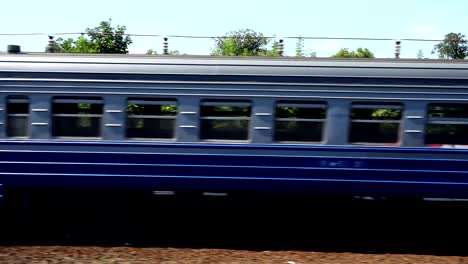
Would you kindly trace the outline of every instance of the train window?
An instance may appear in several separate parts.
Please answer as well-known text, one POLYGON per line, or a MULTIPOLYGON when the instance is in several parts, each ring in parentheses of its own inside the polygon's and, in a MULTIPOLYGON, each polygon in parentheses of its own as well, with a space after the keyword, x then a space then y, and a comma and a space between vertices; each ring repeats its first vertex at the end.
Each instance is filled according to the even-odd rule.
POLYGON ((429 145, 445 144, 460 145, 468 145, 468 137, 466 136, 468 133, 468 104, 449 104, 439 103, 437 104, 429 104, 427 111, 427 123, 425 131, 425 143, 429 145))
POLYGON ((305 102, 283 101, 279 101, 276 106, 275 115, 275 121, 274 140, 280 142, 318 142, 322 141, 324 124, 326 117, 326 112, 327 104, 324 102, 305 102))
POLYGON ((400 124, 402 117, 402 104, 396 103, 353 103, 350 115, 351 122, 350 133, 350 143, 375 143, 379 144, 386 143, 397 143, 399 139, 400 124))
POLYGON ((103 111, 103 101, 99 98, 92 97, 90 98, 85 97, 83 98, 53 98, 52 111, 53 118, 52 135, 54 137, 100 137, 101 131, 101 123, 103 111))
POLYGON ((175 128, 177 112, 177 105, 176 100, 160 99, 148 99, 129 99, 127 103, 127 127, 126 134, 127 138, 168 138, 166 139, 174 138, 175 134, 175 128))
POLYGON ((219 100, 206 100, 202 101, 200 114, 201 122, 200 138, 204 140, 247 140, 249 136, 249 128, 251 113, 251 103, 247 101, 219 100))
POLYGON ((29 105, 29 101, 27 97, 20 96, 16 97, 7 97, 7 103, 6 107, 7 115, 7 121, 6 132, 8 137, 27 137, 29 133, 29 112, 30 114, 29 105))

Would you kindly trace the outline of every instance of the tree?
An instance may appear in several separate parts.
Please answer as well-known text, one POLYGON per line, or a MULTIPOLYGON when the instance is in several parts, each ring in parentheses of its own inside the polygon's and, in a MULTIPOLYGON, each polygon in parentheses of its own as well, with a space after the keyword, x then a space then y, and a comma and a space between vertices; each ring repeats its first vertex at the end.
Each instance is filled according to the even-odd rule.
POLYGON ((305 56, 304 47, 304 39, 301 37, 299 37, 296 43, 296 57, 303 57, 305 56))
POLYGON ((296 51, 296 57, 308 57, 306 56, 312 57, 316 57, 316 52, 313 52, 309 50, 306 50, 304 46, 304 38, 300 37, 299 37, 296 43, 296 48, 295 53, 296 51))
POLYGON ((420 49, 419 48, 417 55, 417 59, 424 59, 424 54, 422 50, 420 49))
POLYGON ((281 56, 280 46, 280 42, 276 40, 275 40, 272 45, 271 47, 272 47, 271 49, 267 50, 266 51, 264 54, 258 54, 261 55, 272 57, 276 57, 281 56))
POLYGON ((271 46, 271 49, 266 49, 261 51, 256 55, 258 56, 275 57, 277 57, 282 56, 283 52, 280 49, 280 43, 278 40, 274 40, 271 46))
MULTIPOLYGON (((158 52, 156 50, 150 49, 146 52, 146 55, 158 55, 158 52)), ((180 55, 181 53, 177 50, 170 50, 167 55, 180 55)), ((184 55, 186 55, 185 53, 184 55)))
POLYGON ((268 51, 266 47, 270 41, 263 34, 250 29, 240 29, 242 30, 233 31, 226 33, 225 36, 215 38, 215 46, 211 54, 211 55, 216 56, 254 56, 265 55, 268 51))
POLYGON ((82 35, 75 40, 71 38, 64 39, 60 38, 57 39, 56 44, 56 48, 55 52, 76 53, 97 53, 96 46, 89 40, 82 35))
POLYGON ((154 49, 149 49, 148 51, 147 49, 146 55, 158 55, 157 51, 153 50, 154 49))
POLYGON ((460 33, 453 33, 453 32, 446 35, 443 41, 433 47, 432 54, 438 53, 439 58, 452 59, 465 59, 468 55, 468 45, 464 35, 460 33))
POLYGON ((125 34, 126 27, 117 25, 114 29, 111 24, 111 18, 107 21, 103 21, 96 27, 91 29, 89 28, 86 29, 86 33, 90 38, 90 40, 95 46, 97 53, 108 53, 112 54, 119 53, 128 53, 128 46, 133 42, 129 36, 125 34))
POLYGON ((334 55, 331 57, 340 58, 375 58, 374 54, 368 49, 367 48, 363 49, 364 48, 359 48, 355 51, 350 51, 350 50, 346 48, 342 48, 334 55))
POLYGON ((75 40, 72 38, 63 39, 59 37, 51 49, 50 44, 46 49, 46 51, 53 52, 80 53, 128 53, 128 47, 132 42, 131 38, 125 35, 125 26, 118 26, 113 28, 111 24, 111 18, 107 21, 103 21, 96 27, 91 29, 89 28, 86 29, 86 34, 89 38, 85 37, 85 34, 83 34, 75 40))

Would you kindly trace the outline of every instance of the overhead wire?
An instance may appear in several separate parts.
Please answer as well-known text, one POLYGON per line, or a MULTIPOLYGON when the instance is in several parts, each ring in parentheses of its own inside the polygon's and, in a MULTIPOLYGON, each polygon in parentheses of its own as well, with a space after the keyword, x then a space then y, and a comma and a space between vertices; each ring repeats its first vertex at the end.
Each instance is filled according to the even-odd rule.
MULTIPOLYGON (((313 36, 286 36, 282 37, 276 36, 261 36, 257 37, 252 38, 279 39, 293 39, 316 40, 351 40, 374 41, 393 41, 397 40, 402 41, 429 42, 438 42, 445 41, 442 39, 433 39, 411 38, 381 38, 359 37, 335 37, 313 36)), ((200 39, 209 39, 226 38, 230 38, 230 36, 221 36, 187 35, 174 35, 152 34, 130 33, 125 33, 121 35, 139 37, 158 37, 177 38, 200 39)), ((87 32, 59 32, 51 33, 37 32, 32 33, 0 33, 0 36, 52 36, 75 35, 87 35, 87 32)), ((459 40, 462 42, 463 40, 459 40)))

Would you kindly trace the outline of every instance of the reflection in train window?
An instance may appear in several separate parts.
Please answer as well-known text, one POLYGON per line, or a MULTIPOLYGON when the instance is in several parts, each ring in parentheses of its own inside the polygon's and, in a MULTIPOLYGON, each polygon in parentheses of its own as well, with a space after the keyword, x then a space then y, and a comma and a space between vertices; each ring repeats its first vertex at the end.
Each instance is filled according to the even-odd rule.
POLYGON ((451 103, 449 104, 440 103, 436 104, 429 104, 427 112, 427 122, 425 134, 425 144, 445 144, 464 145, 468 145, 468 104, 455 104, 451 103))
POLYGON ((29 120, 30 106, 28 98, 23 96, 10 96, 7 100, 6 110, 7 116, 6 127, 6 131, 7 137, 27 137, 29 134, 29 120))
POLYGON ((323 135, 323 130, 326 117, 326 108, 327 106, 325 102, 311 102, 289 101, 279 101, 275 110, 275 121, 274 140, 280 142, 318 142, 322 141, 323 135))
POLYGON ((170 139, 175 137, 175 131, 177 111, 177 104, 175 99, 151 99, 145 98, 141 99, 135 98, 133 99, 129 99, 127 103, 127 123, 126 134, 127 138, 149 138, 170 139))
POLYGON ((73 98, 71 97, 65 97, 63 98, 54 98, 52 106, 53 123, 52 136, 55 137, 100 137, 101 133, 101 123, 103 111, 103 102, 100 98, 90 97, 92 98, 84 97, 73 98))
POLYGON ((388 103, 384 102, 380 103, 369 103, 353 103, 350 115, 351 122, 350 135, 349 141, 352 143, 397 143, 399 140, 400 125, 402 117, 402 104, 396 103, 388 103))
POLYGON ((247 140, 249 137, 249 132, 251 113, 251 104, 249 101, 219 100, 202 100, 200 115, 201 123, 200 138, 206 140, 247 140))

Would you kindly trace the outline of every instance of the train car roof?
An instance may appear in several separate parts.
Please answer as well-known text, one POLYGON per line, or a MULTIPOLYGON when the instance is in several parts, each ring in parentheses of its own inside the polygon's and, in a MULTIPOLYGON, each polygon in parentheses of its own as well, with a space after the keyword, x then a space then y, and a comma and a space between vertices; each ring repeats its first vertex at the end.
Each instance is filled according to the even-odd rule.
POLYGON ((90 54, 68 53, 29 53, 11 54, 4 52, 0 52, 0 61, 37 62, 77 62, 100 63, 172 63, 182 62, 192 64, 204 63, 209 64, 233 64, 240 65, 245 64, 250 65, 254 64, 269 65, 286 62, 292 65, 298 65, 329 64, 335 64, 355 66, 368 64, 377 65, 382 65, 388 67, 394 64, 405 64, 408 68, 408 64, 427 65, 435 64, 441 67, 441 65, 468 65, 468 60, 428 59, 405 59, 383 58, 343 58, 321 57, 289 57, 241 56, 227 56, 181 55, 155 55, 133 54, 90 54))
POLYGON ((184 55, 174 56, 134 55, 125 54, 121 55, 101 54, 74 54, 28 53, 14 54, 0 53, 0 72, 56 72, 79 73, 111 73, 134 74, 182 74, 205 75, 242 75, 265 76, 352 77, 387 78, 425 78, 430 79, 437 78, 468 79, 468 61, 459 60, 405 59, 348 59, 326 58, 265 57, 226 57, 204 56, 188 56, 184 55))

